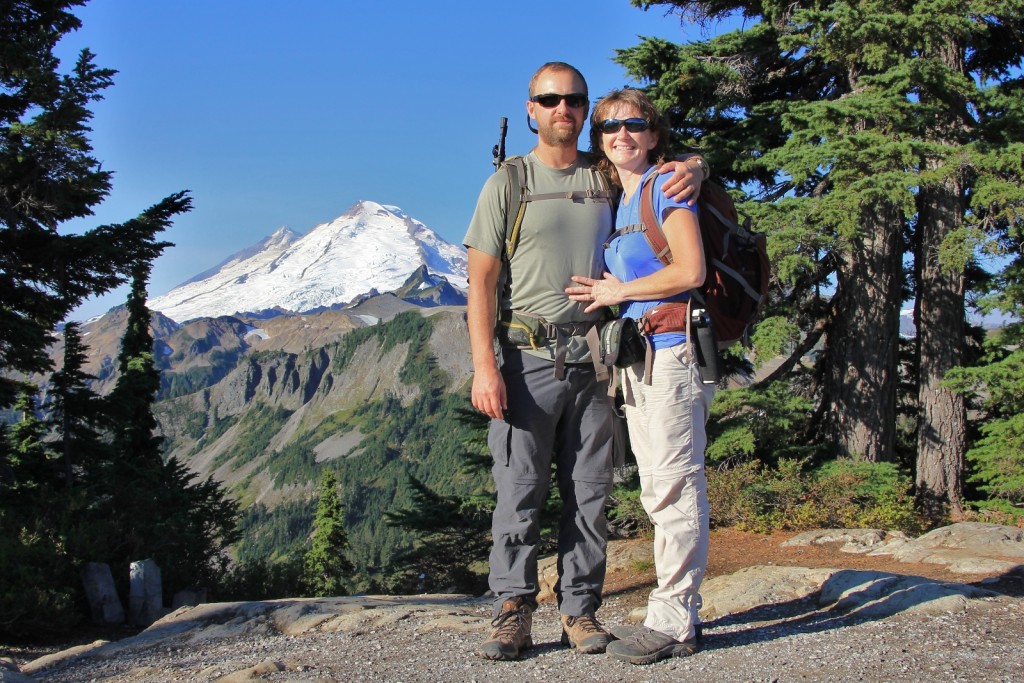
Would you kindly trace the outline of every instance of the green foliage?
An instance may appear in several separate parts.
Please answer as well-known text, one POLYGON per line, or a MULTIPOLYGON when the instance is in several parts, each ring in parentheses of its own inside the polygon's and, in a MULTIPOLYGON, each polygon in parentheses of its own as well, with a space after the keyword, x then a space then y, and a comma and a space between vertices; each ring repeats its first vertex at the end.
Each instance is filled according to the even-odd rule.
MULTIPOLYGON (((87 297, 108 292, 131 276, 143 284, 150 263, 169 245, 156 239, 176 215, 191 208, 187 193, 173 194, 128 222, 72 234, 60 232, 64 221, 88 216, 109 190, 109 175, 92 156, 88 136, 89 106, 111 82, 112 71, 95 68, 88 50, 82 53, 71 74, 59 74, 51 51, 62 35, 80 24, 68 10, 79 2, 8 3, 0 12, 0 32, 5 38, 0 59, 0 89, 4 93, 0 114, 0 368, 0 407, 8 408, 25 385, 12 377, 44 374, 52 369, 48 353, 57 325, 87 297)), ((116 503, 115 473, 125 476, 130 490, 146 478, 133 479, 134 469, 113 467, 113 460, 129 448, 160 446, 145 429, 155 423, 145 417, 152 399, 142 380, 138 393, 124 388, 118 401, 100 401, 84 386, 88 378, 81 370, 85 352, 75 326, 68 325, 64 368, 54 378, 54 414, 57 419, 54 448, 40 444, 34 405, 22 411, 21 424, 3 432, 0 447, 0 536, 3 540, 3 620, 0 631, 26 635, 72 627, 81 604, 77 565, 121 541, 131 548, 138 536, 118 527, 116 517, 104 513, 117 509, 122 521, 137 510, 154 511, 154 501, 149 499, 134 509, 116 503)), ((129 331, 122 367, 126 388, 134 377, 151 376, 145 355, 150 349, 134 346, 129 331)), ((165 561, 165 576, 175 568, 165 561)))
POLYGON ((785 381, 718 391, 714 400, 708 426, 709 443, 705 455, 707 465, 728 467, 740 462, 753 460, 771 463, 788 458, 803 458, 819 455, 821 448, 801 438, 810 428, 812 401, 793 391, 791 385, 785 381))
POLYGON ((968 513, 968 519, 976 519, 986 523, 1010 526, 1024 527, 1024 507, 1010 502, 1004 499, 994 499, 978 501, 974 504, 976 508, 968 513))
POLYGON ((190 586, 216 586, 228 563, 226 550, 239 539, 238 521, 239 517, 238 507, 219 482, 211 478, 201 480, 181 462, 173 458, 163 464, 160 478, 165 489, 151 504, 158 506, 161 513, 159 521, 153 529, 153 539, 148 556, 153 557, 161 568, 165 586, 171 591, 190 586))
POLYGON ((606 513, 610 530, 617 536, 650 535, 654 530, 649 516, 643 507, 640 497, 639 476, 634 474, 633 480, 622 484, 615 485, 608 500, 606 513))
POLYGON ((89 381, 95 379, 83 371, 86 355, 78 324, 70 321, 64 328, 65 349, 62 368, 53 374, 50 379, 51 391, 50 417, 54 430, 60 435, 63 446, 64 474, 68 486, 73 484, 76 461, 78 466, 87 465, 101 457, 106 448, 98 430, 108 421, 104 414, 104 401, 89 387, 89 381))
POLYGON ((344 557, 347 545, 343 508, 338 493, 338 480, 333 471, 325 470, 320 480, 317 510, 313 525, 312 544, 304 559, 304 581, 310 593, 314 596, 320 597, 344 594, 347 581, 352 571, 352 564, 344 557))
MULTIPOLYGON (((231 448, 223 450, 213 461, 213 466, 218 467, 231 460, 233 469, 237 469, 266 453, 269 443, 280 430, 293 412, 280 407, 276 407, 265 404, 258 404, 243 414, 239 423, 238 436, 231 448)), ((215 436, 207 441, 212 442, 215 436)))
POLYGON ((455 592, 478 593, 486 587, 486 575, 480 568, 485 565, 491 547, 490 532, 491 516, 494 506, 493 498, 483 494, 482 490, 466 495, 440 496, 415 479, 411 479, 410 484, 413 491, 413 503, 410 508, 387 513, 386 520, 389 525, 400 527, 415 534, 416 540, 412 548, 400 554, 389 567, 388 589, 392 592, 455 592))
POLYGON ((24 519, 24 527, 17 524, 5 514, 0 513, 0 565, 0 633, 20 637, 32 634, 50 635, 64 631, 80 622, 82 616, 77 608, 77 579, 59 538, 44 524, 24 519))
POLYGON ((229 568, 218 583, 217 599, 225 601, 245 601, 268 600, 302 596, 306 589, 303 577, 304 568, 301 556, 295 556, 281 560, 273 560, 257 557, 236 563, 229 568))
POLYGON ((752 343, 759 351, 756 364, 757 368, 763 365, 763 360, 788 356, 801 338, 800 328, 785 316, 773 316, 764 319, 759 322, 752 337, 752 343))
MULTIPOLYGON (((379 346, 378 359, 399 344, 408 343, 414 348, 409 358, 420 356, 416 360, 421 360, 432 330, 431 322, 416 311, 406 311, 399 314, 387 323, 353 330, 345 335, 339 343, 339 349, 334 358, 333 367, 334 371, 340 371, 347 367, 356 351, 368 341, 375 340, 379 346)), ((432 375, 429 371, 423 374, 416 363, 407 362, 402 369, 404 383, 419 385, 429 380, 432 375)))
MULTIPOLYGON (((810 396, 813 434, 800 429, 798 443, 820 443, 827 452, 875 451, 869 457, 941 460, 935 472, 959 462, 964 434, 957 434, 940 450, 917 436, 964 417, 960 402, 947 401, 952 417, 920 407, 939 404, 935 379, 970 360, 961 311, 985 284, 977 259, 982 251, 1015 256, 993 279, 982 306, 996 305, 1020 320, 1019 236, 1024 215, 1024 113, 1020 68, 1024 47, 1024 7, 1018 2, 781 2, 744 3, 737 0, 633 0, 639 7, 669 7, 692 19, 710 21, 741 14, 745 20, 739 29, 683 45, 652 38, 617 53, 617 59, 667 115, 676 143, 705 154, 719 179, 743 199, 741 207, 768 236, 769 253, 779 285, 753 340, 758 360, 790 355, 783 367, 795 395, 810 396), (896 385, 900 361, 889 346, 858 346, 849 340, 895 338, 895 308, 914 297, 927 313, 918 322, 915 374, 896 385), (913 418, 897 417, 911 433, 900 434, 892 422, 898 405, 919 408, 913 418), (813 374, 807 375, 801 361, 820 339, 828 352, 815 356, 813 374), (899 453, 901 444, 921 453, 899 453), (878 440, 860 444, 866 433, 878 440)), ((1014 429, 1007 422, 983 434, 992 451, 974 451, 984 486, 1011 489, 1009 480, 997 480, 996 470, 1016 469, 1008 463, 986 464, 1002 445, 1014 449, 1014 429)), ((714 459, 731 462, 762 455, 755 434, 738 428, 716 439, 714 459)), ((955 503, 958 490, 940 492, 955 503)), ((1004 419, 991 410, 982 419, 1004 419)))
POLYGON ((212 443, 218 439, 240 420, 237 415, 229 415, 221 418, 214 416, 213 422, 209 426, 206 433, 206 437, 203 444, 200 444, 199 447, 206 444, 212 443))
POLYGON ((877 527, 918 533, 925 524, 916 511, 911 491, 912 483, 909 477, 890 463, 875 463, 845 459, 830 461, 816 469, 806 470, 806 461, 782 458, 774 469, 752 460, 732 467, 709 472, 708 478, 712 525, 729 526, 763 532, 779 529, 798 530, 817 528, 844 528, 877 527))
POLYGON ((215 560, 232 540, 232 507, 215 483, 190 484, 191 475, 176 462, 162 463, 151 407, 160 380, 154 367, 144 291, 151 264, 169 244, 157 239, 177 215, 192 208, 187 192, 174 193, 127 222, 71 232, 63 228, 68 220, 88 217, 109 192, 111 176, 93 156, 89 136, 90 107, 112 83, 113 70, 95 67, 91 52, 84 49, 69 73, 61 73, 53 49, 64 35, 81 25, 71 10, 83 4, 77 0, 42 0, 3 4, 0 13, 0 243, 0 407, 7 410, 21 393, 19 425, 0 429, 0 630, 22 636, 72 627, 82 605, 77 567, 88 559, 111 562, 116 576, 127 576, 128 561, 152 557, 161 565, 169 590, 213 577, 215 560), (82 339, 75 324, 66 325, 64 365, 52 379, 52 431, 46 435, 30 396, 39 390, 13 378, 45 375, 53 368, 48 355, 58 325, 84 300, 124 284, 131 277, 132 288, 128 303, 129 320, 118 361, 119 380, 109 400, 100 400, 87 387, 82 339))
MULTIPOLYGON (((247 423, 244 432, 252 435, 245 450, 266 454, 266 470, 278 486, 306 486, 320 478, 326 469, 336 472, 345 506, 345 526, 348 536, 348 556, 359 578, 349 587, 353 590, 366 589, 386 581, 386 569, 415 543, 415 533, 385 523, 385 514, 411 507, 414 493, 405 483, 414 478, 441 496, 461 495, 486 488, 490 479, 485 468, 459 471, 466 457, 464 443, 479 438, 476 427, 466 422, 467 396, 447 393, 447 380, 430 355, 431 320, 411 311, 383 324, 350 332, 339 342, 333 370, 340 373, 357 353, 364 355, 375 347, 379 358, 400 344, 407 344, 407 356, 398 373, 409 389, 402 398, 389 394, 357 406, 353 411, 331 415, 316 426, 295 434, 282 449, 271 452, 257 446, 256 433, 262 431, 256 423, 247 423), (362 438, 351 454, 343 458, 317 463, 315 448, 327 438, 357 429, 362 438)), ((306 551, 288 540, 295 537, 275 531, 272 538, 260 532, 269 525, 295 533, 308 533, 312 512, 311 504, 293 504, 242 517, 243 541, 239 547, 239 560, 246 563, 264 554, 281 558, 306 551)), ((279 430, 267 414, 256 421, 267 424, 267 432, 279 430)), ((212 431, 202 442, 211 443, 212 431)))
POLYGON ((957 368, 948 375, 947 382, 953 388, 967 394, 984 396, 982 403, 989 419, 980 428, 981 436, 966 453, 972 468, 970 479, 992 498, 1016 505, 1024 505, 1024 349, 1018 348, 1010 352, 1004 347, 1005 336, 999 335, 988 342, 987 363, 976 368, 957 368))
MULTIPOLYGON (((262 560, 270 565, 298 561, 300 565, 309 544, 309 538, 313 525, 315 506, 311 500, 297 500, 283 503, 270 508, 261 503, 248 506, 242 511, 239 525, 241 537, 236 547, 239 564, 252 565, 262 560)), ((284 593, 273 597, 288 597, 284 593)))

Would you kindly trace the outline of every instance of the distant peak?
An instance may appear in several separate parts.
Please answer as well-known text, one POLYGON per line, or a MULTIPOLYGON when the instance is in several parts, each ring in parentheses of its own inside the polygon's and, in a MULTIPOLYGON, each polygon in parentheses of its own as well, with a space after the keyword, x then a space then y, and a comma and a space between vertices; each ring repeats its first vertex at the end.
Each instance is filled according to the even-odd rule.
POLYGON ((358 200, 344 215, 348 217, 353 217, 361 215, 367 216, 378 215, 392 215, 404 220, 407 217, 400 207, 393 205, 386 205, 370 200, 358 200))
POLYGON ((301 235, 291 229, 287 226, 281 226, 259 244, 262 247, 268 247, 274 245, 286 246, 299 239, 301 235))
POLYGON ((297 233, 287 226, 283 225, 276 230, 270 235, 270 239, 274 239, 289 236, 298 236, 298 233, 297 233))

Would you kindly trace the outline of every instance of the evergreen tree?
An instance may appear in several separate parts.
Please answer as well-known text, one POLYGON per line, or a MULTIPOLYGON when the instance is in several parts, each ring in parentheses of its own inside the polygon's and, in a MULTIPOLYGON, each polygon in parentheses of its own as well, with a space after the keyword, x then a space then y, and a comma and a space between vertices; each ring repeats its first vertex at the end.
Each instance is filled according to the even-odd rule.
MULTIPOLYGON (((980 240, 998 238, 1008 223, 985 218, 1021 204, 1018 173, 1022 127, 1009 124, 1019 120, 1019 79, 1012 76, 1024 53, 1024 9, 1018 1, 964 2, 765 2, 754 5, 724 0, 633 0, 638 6, 671 5, 687 17, 707 21, 739 12, 752 21, 750 27, 682 48, 657 40, 619 53, 632 74, 652 80, 650 90, 668 107, 685 142, 700 145, 726 179, 763 201, 744 206, 770 234, 770 249, 785 290, 775 310, 801 329, 791 341, 794 352, 781 370, 818 401, 815 424, 837 454, 894 459, 899 361, 897 350, 899 306, 909 283, 917 305, 917 480, 919 499, 934 512, 945 506, 958 513, 965 432, 965 409, 962 401, 940 383, 943 376, 965 360, 965 278, 980 240), (825 346, 810 382, 800 377, 799 360, 821 338, 825 346), (901 272, 905 253, 916 255, 913 279, 906 283, 901 272), (998 198, 980 190, 991 185, 1005 190, 998 198), (822 299, 821 288, 831 286, 835 293, 822 299)), ((769 323, 759 341, 779 347, 778 334, 786 325, 769 323)))
MULTIPOLYGON (((0 100, 0 366, 9 372, 0 375, 0 409, 13 404, 18 388, 10 373, 41 374, 52 369, 46 350, 53 341, 55 327, 87 297, 104 293, 125 282, 129 266, 140 259, 152 260, 161 248, 153 238, 165 225, 145 220, 99 227, 80 234, 61 234, 61 223, 90 215, 93 208, 109 193, 111 176, 93 156, 89 138, 90 103, 101 99, 103 90, 111 85, 114 71, 95 67, 91 52, 84 49, 70 73, 61 73, 53 50, 63 35, 81 26, 69 9, 83 4, 82 0, 29 0, 0 6, 0 91, 4 92, 0 100)), ((189 201, 181 193, 163 200, 171 214, 187 210, 189 201)))
POLYGON ((215 480, 193 482, 195 475, 176 459, 163 460, 161 449, 163 439, 156 434, 157 423, 152 410, 160 385, 159 371, 155 367, 149 309, 145 306, 150 262, 138 262, 133 270, 132 286, 126 305, 128 319, 118 359, 119 377, 107 400, 111 424, 111 458, 104 466, 102 480, 97 482, 97 488, 106 487, 105 495, 96 495, 97 500, 105 502, 100 523, 115 542, 108 550, 111 561, 126 566, 128 562, 151 557, 161 566, 165 586, 176 588, 199 584, 210 585, 225 569, 227 559, 224 550, 237 539, 237 506, 215 480))
POLYGON ((78 322, 67 322, 64 331, 63 367, 50 377, 50 421, 60 441, 64 475, 66 486, 69 490, 104 457, 108 457, 109 445, 102 440, 100 431, 105 421, 103 412, 106 403, 89 387, 89 381, 96 379, 83 370, 86 359, 86 347, 82 341, 78 322))
POLYGON ((191 208, 186 192, 170 195, 131 220, 74 234, 60 231, 67 221, 88 216, 109 192, 111 176, 94 157, 89 139, 90 107, 111 84, 114 71, 95 66, 93 54, 84 49, 68 72, 62 72, 53 50, 63 36, 81 25, 70 10, 83 4, 82 0, 26 0, 0 5, 0 209, 0 410, 11 408, 25 390, 21 378, 45 375, 53 369, 47 351, 56 338, 57 326, 86 298, 107 292, 136 276, 130 305, 138 308, 121 357, 122 380, 113 401, 98 402, 85 388, 82 348, 76 327, 69 327, 64 368, 54 379, 54 404, 61 449, 56 455, 40 436, 35 410, 24 410, 21 424, 3 429, 0 441, 0 564, 17 570, 2 577, 4 596, 13 596, 18 605, 0 604, 0 631, 17 622, 20 631, 74 623, 67 616, 78 590, 74 564, 89 559, 123 562, 164 548, 165 575, 176 572, 175 554, 185 554, 185 543, 205 554, 204 565, 220 552, 233 532, 232 506, 211 482, 193 485, 184 470, 161 460, 151 412, 155 374, 148 335, 144 288, 150 265, 168 244, 157 239, 175 216, 191 208), (208 522, 220 530, 212 544, 184 534, 160 536, 159 516, 171 519, 194 507, 193 528, 208 522), (25 621, 29 614, 47 615, 48 623, 25 621))
POLYGON ((0 491, 5 501, 10 500, 49 485, 55 478, 54 455, 49 445, 45 442, 46 424, 38 415, 36 396, 29 386, 23 386, 14 407, 21 419, 9 427, 5 424, 4 458, 0 463, 0 481, 3 485, 0 491))
POLYGON ((0 448, 5 457, 0 462, 0 634, 23 636, 27 633, 47 633, 60 630, 62 625, 75 622, 75 577, 66 540, 67 516, 64 511, 63 498, 64 486, 55 492, 59 469, 58 457, 45 441, 47 424, 36 415, 36 399, 30 388, 24 387, 15 406, 22 418, 12 426, 0 425, 0 448))
POLYGON ((392 565, 391 592, 436 592, 453 590, 457 592, 475 593, 486 587, 486 576, 479 570, 482 563, 486 563, 491 546, 490 527, 494 505, 493 496, 479 492, 473 496, 441 495, 414 478, 409 480, 413 491, 413 507, 384 515, 387 523, 415 533, 418 538, 412 549, 401 554, 392 565))
POLYGON ((106 401, 110 422, 111 457, 102 467, 98 487, 104 489, 104 495, 99 496, 109 528, 108 537, 113 544, 109 560, 123 565, 152 556, 155 545, 162 540, 160 532, 161 520, 172 511, 164 508, 168 482, 163 481, 163 463, 160 451, 161 438, 155 434, 157 424, 151 408, 160 384, 158 371, 154 367, 148 309, 145 304, 149 262, 139 262, 135 266, 127 304, 128 318, 118 357, 118 378, 106 401))
POLYGON ((193 586, 218 587, 228 569, 230 558, 227 551, 240 538, 238 505, 228 494, 222 484, 211 477, 201 480, 178 459, 172 457, 162 464, 159 477, 164 487, 156 501, 159 508, 163 513, 154 525, 152 535, 155 540, 150 553, 161 567, 164 584, 173 590, 193 586))
POLYGON ((338 490, 338 477, 332 470, 325 470, 319 482, 319 497, 316 514, 313 525, 312 546, 305 556, 305 582, 311 594, 318 597, 344 594, 347 580, 353 570, 352 566, 345 556, 347 545, 347 538, 345 527, 344 512, 338 490))
POLYGON ((155 367, 153 352, 153 338, 150 329, 150 313, 146 305, 147 289, 150 266, 149 262, 143 261, 136 264, 133 270, 131 288, 126 304, 127 322, 118 357, 119 374, 114 388, 108 397, 110 413, 115 417, 112 433, 114 447, 134 460, 159 462, 161 438, 155 434, 157 423, 152 411, 152 406, 160 387, 159 371, 155 367))
POLYGON ((976 367, 953 369, 946 382, 951 389, 979 399, 984 416, 980 437, 965 454, 974 469, 970 480, 991 498, 982 505, 988 508, 1008 514, 1019 519, 1024 501, 1024 344, 1024 318, 1021 314, 1024 309, 1024 231, 1019 218, 1012 227, 1006 244, 1017 252, 993 284, 994 294, 982 301, 985 311, 1001 311, 1013 320, 986 340, 984 358, 976 367))

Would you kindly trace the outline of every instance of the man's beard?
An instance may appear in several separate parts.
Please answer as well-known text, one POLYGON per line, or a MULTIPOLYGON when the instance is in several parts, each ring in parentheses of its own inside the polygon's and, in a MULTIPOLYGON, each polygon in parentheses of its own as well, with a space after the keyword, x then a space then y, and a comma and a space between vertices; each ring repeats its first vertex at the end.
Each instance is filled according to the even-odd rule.
POLYGON ((551 125, 540 127, 539 134, 545 143, 551 146, 562 146, 570 144, 575 145, 579 135, 580 130, 573 119, 568 121, 572 125, 571 130, 553 125, 557 122, 552 121, 551 125))

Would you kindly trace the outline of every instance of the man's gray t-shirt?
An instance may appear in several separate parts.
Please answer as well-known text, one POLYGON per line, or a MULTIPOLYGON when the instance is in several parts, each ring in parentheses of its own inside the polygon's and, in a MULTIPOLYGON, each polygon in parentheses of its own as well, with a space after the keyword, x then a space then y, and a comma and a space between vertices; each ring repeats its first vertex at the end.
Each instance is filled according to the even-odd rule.
MULTIPOLYGON (((595 198, 577 199, 559 198, 532 201, 527 204, 517 248, 511 262, 507 288, 501 293, 500 308, 527 311, 554 323, 593 321, 601 318, 602 312, 584 313, 587 304, 570 301, 563 289, 572 284, 570 277, 577 274, 600 279, 604 271, 603 244, 612 233, 612 210, 608 199, 595 198)), ((464 242, 465 246, 501 259, 505 248, 505 217, 509 207, 510 183, 507 172, 499 171, 489 177, 482 190, 464 242)), ((532 195, 604 189, 585 154, 579 154, 575 163, 566 169, 551 169, 531 153, 525 157, 527 176, 525 183, 532 195)), ((568 362, 590 361, 589 351, 583 337, 574 337, 569 342, 568 362)), ((553 359, 553 343, 536 355, 553 359)))

